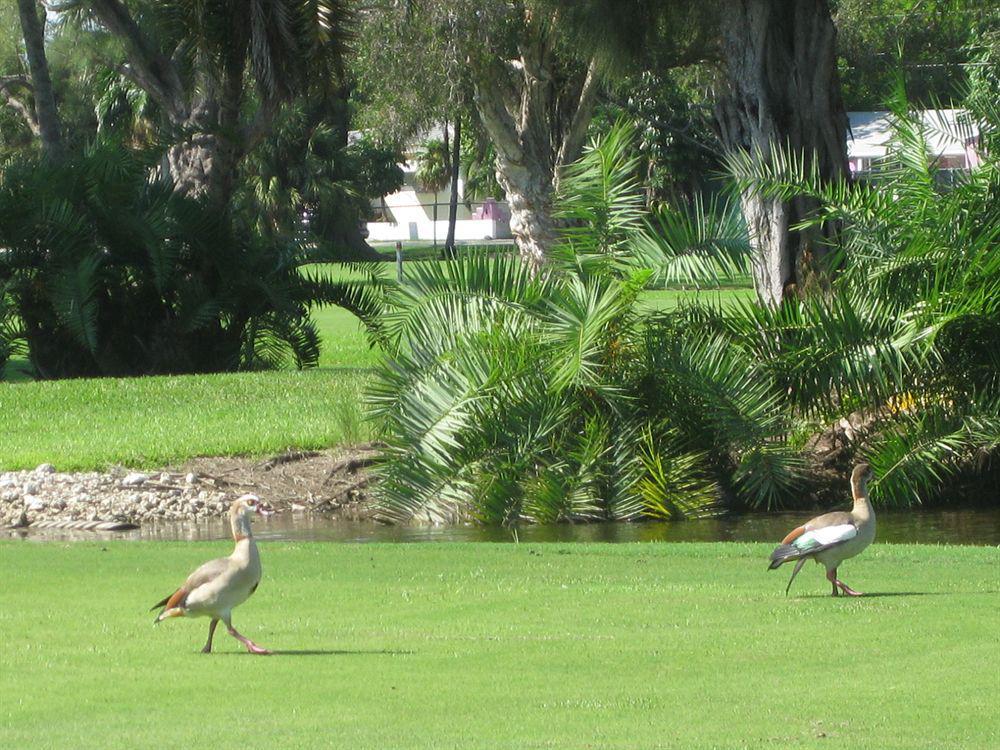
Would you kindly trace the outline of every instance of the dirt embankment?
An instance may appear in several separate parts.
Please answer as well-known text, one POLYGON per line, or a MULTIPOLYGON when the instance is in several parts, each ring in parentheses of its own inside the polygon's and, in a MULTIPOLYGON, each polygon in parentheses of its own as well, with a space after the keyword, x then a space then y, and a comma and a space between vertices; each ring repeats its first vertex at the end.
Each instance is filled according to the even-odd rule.
POLYGON ((370 486, 373 478, 369 470, 378 455, 378 449, 370 444, 320 451, 291 451, 265 459, 249 459, 241 457, 207 458, 192 459, 174 470, 180 473, 192 473, 213 481, 217 487, 237 496, 244 493, 255 493, 278 510, 304 510, 336 514, 350 520, 370 518, 371 504, 370 486))
POLYGON ((47 463, 29 471, 0 473, 0 526, 57 525, 71 522, 94 524, 100 522, 127 526, 162 520, 191 520, 222 515, 237 496, 247 493, 257 494, 279 512, 289 510, 320 512, 352 520, 371 518, 370 469, 379 452, 374 445, 364 445, 320 451, 292 451, 265 459, 241 457, 201 458, 155 471, 131 471, 119 468, 104 472, 66 473, 47 463))

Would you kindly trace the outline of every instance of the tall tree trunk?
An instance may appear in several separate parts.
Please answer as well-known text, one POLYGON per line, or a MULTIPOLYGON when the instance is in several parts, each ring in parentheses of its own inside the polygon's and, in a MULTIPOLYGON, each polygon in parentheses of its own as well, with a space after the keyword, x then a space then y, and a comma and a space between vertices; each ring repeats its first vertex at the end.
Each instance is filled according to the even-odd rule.
POLYGON ((357 221, 326 222, 317 229, 317 233, 332 250, 336 259, 347 262, 368 261, 382 261, 386 259, 374 248, 368 244, 361 230, 361 226, 357 221))
POLYGON ((176 191, 189 197, 208 197, 221 205, 227 203, 232 190, 235 165, 227 166, 223 163, 231 161, 228 157, 232 150, 227 144, 223 143, 221 137, 207 133, 199 132, 190 135, 182 141, 170 146, 166 156, 170 178, 176 191))
POLYGON ((581 151, 596 102, 598 85, 596 60, 584 72, 567 80, 555 72, 558 62, 554 39, 548 27, 552 19, 527 13, 526 30, 519 46, 517 64, 493 58, 484 69, 476 71, 474 100, 482 122, 496 150, 497 179, 506 193, 511 215, 511 229, 523 259, 538 270, 544 265, 549 249, 557 240, 556 222, 552 212, 559 167, 576 159, 581 151), (479 81, 490 82, 485 88, 479 81))
MULTIPOLYGON (((325 218, 315 229, 325 242, 334 250, 337 258, 346 261, 372 261, 376 262, 384 260, 383 256, 366 241, 365 226, 367 214, 353 208, 350 204, 346 204, 341 211, 325 218)), ((339 88, 330 100, 330 122, 336 134, 338 147, 342 149, 348 146, 351 124, 351 109, 348 103, 351 92, 350 86, 346 84, 339 88)), ((382 213, 389 215, 382 196, 382 213)))
POLYGON ((510 227, 523 260, 539 270, 544 265, 549 250, 557 240, 556 222, 552 214, 554 195, 554 170, 543 163, 533 162, 529 159, 515 161, 498 153, 497 160, 497 178, 506 195, 510 214, 510 227))
MULTIPOLYGON (((828 0, 728 0, 722 14, 722 31, 729 90, 717 103, 716 117, 723 144, 730 149, 744 149, 762 159, 769 159, 773 146, 788 148, 815 163, 820 176, 828 180, 846 174, 846 140, 847 119, 841 97, 835 50, 836 35, 828 0)), ((760 300, 775 306, 788 296, 825 284, 826 262, 833 227, 807 232, 794 232, 789 229, 816 207, 805 198, 787 203, 747 193, 740 199, 750 233, 754 256, 754 282, 760 300)))
POLYGON ((433 248, 437 249, 437 232, 438 210, 438 194, 435 190, 434 195, 434 199, 432 213, 432 234, 433 248))
MULTIPOLYGON (((187 137, 171 146, 166 155, 175 190, 191 197, 202 197, 221 207, 228 206, 235 183, 238 166, 244 151, 245 136, 240 127, 240 112, 244 97, 244 60, 249 42, 249 28, 245 22, 231 28, 229 45, 220 70, 213 71, 208 61, 201 61, 189 108, 179 107, 185 114, 183 121, 175 123, 187 137)), ((270 108, 261 106, 262 112, 270 108)))
POLYGON ((56 105, 44 47, 44 26, 39 14, 40 8, 36 0, 18 0, 19 13, 31 78, 35 105, 35 113, 44 152, 53 159, 61 159, 65 155, 56 105))
POLYGON ((450 163, 451 173, 451 184, 449 206, 448 231, 444 251, 446 257, 453 258, 456 254, 456 232, 458 197, 458 187, 460 175, 461 129, 461 116, 456 116, 454 130, 450 163))
POLYGON ((195 81, 190 85, 185 82, 175 59, 160 49, 155 40, 144 33, 123 0, 87 0, 84 4, 122 45, 128 60, 122 71, 154 99, 172 128, 181 134, 181 140, 169 147, 164 166, 178 192, 195 197, 204 197, 221 207, 227 204, 232 192, 239 162, 269 132, 280 103, 277 93, 265 97, 248 124, 241 126, 240 115, 244 99, 244 74, 251 31, 251 18, 237 9, 229 20, 227 50, 218 61, 202 56, 194 60, 195 81))

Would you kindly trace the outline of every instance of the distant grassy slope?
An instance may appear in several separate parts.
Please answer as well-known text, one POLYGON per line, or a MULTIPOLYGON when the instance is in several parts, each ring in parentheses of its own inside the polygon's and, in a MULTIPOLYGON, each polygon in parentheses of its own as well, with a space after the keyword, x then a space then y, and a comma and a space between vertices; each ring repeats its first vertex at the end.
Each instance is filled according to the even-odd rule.
POLYGON ((783 596, 786 574, 765 573, 767 546, 742 544, 408 545, 263 544, 265 579, 254 597, 234 614, 241 632, 280 653, 270 657, 250 657, 220 628, 215 656, 200 655, 208 621, 173 620, 154 628, 147 609, 199 562, 228 551, 227 545, 198 543, 37 544, 0 542, 0 696, 0 746, 11 748, 262 747, 367 749, 594 748, 791 748, 971 750, 1000 747, 997 549, 879 545, 840 569, 848 583, 881 595, 862 599, 829 598, 820 570, 810 565, 796 582, 799 595, 783 596))
POLYGON ((313 448, 366 439, 367 435, 361 416, 360 391, 362 379, 360 371, 330 369, 298 372, 271 372, 168 377, 68 380, 0 385, 0 470, 30 468, 47 461, 61 470, 101 468, 113 464, 154 466, 199 455, 258 454, 277 452, 290 447, 313 448))

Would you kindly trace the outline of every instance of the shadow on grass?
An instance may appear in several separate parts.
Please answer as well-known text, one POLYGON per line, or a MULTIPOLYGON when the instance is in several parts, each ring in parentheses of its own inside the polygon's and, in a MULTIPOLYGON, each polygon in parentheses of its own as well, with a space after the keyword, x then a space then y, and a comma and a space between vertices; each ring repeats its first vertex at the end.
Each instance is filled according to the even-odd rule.
POLYGON ((873 592, 869 593, 864 593, 861 598, 897 597, 920 596, 943 596, 950 595, 956 592, 873 592))
MULTIPOLYGON (((380 650, 361 650, 309 649, 307 650, 273 650, 268 656, 346 656, 387 655, 392 656, 411 655, 416 652, 410 651, 380 650)), ((246 651, 213 651, 213 654, 228 655, 247 655, 246 651)))
POLYGON ((865 599, 887 597, 907 597, 930 596, 945 596, 960 592, 914 592, 903 591, 899 592, 878 592, 864 593, 860 597, 844 596, 835 597, 830 594, 806 594, 788 598, 809 599, 843 599, 848 600, 865 599))
POLYGON ((412 655, 414 651, 377 650, 276 650, 271 654, 275 656, 334 656, 339 655, 343 656, 354 655, 360 656, 367 655, 387 655, 391 656, 412 655))

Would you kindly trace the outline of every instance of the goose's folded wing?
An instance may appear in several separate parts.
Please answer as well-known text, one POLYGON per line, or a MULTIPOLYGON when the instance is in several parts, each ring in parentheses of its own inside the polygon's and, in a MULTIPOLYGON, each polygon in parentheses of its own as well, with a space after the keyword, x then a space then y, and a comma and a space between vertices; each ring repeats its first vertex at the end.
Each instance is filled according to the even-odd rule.
POLYGON ((859 529, 852 523, 842 523, 807 530, 792 541, 792 545, 804 553, 812 553, 841 544, 857 536, 859 529))
POLYGON ((203 585, 210 582, 230 569, 231 563, 230 558, 219 558, 206 562, 189 575, 182 588, 190 592, 203 585))
POLYGON ((184 583, 168 597, 152 606, 152 610, 161 609, 171 609, 178 606, 183 607, 191 593, 200 586, 210 582, 227 571, 231 562, 229 558, 218 558, 205 563, 190 574, 184 583))

